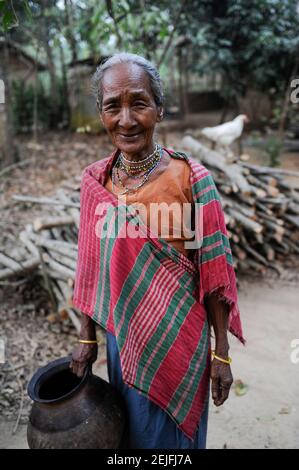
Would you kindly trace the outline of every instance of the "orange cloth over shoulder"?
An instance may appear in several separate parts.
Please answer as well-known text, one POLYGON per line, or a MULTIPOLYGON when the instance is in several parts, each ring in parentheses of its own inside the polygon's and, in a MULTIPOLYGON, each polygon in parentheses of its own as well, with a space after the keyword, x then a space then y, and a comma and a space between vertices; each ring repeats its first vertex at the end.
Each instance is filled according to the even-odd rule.
MULTIPOLYGON (((114 189, 114 193, 127 204, 133 204, 135 208, 138 208, 139 215, 146 225, 150 226, 152 232, 164 239, 187 257, 192 260, 194 250, 185 248, 184 244, 186 240, 192 240, 192 235, 190 231, 191 225, 191 214, 193 199, 190 181, 190 166, 185 160, 181 160, 173 157, 167 153, 168 162, 163 172, 157 175, 153 172, 149 180, 140 188, 135 192, 123 195, 118 194, 122 191, 119 185, 114 189), (160 204, 164 202, 164 210, 162 205, 159 211, 156 204, 160 204)), ((112 192, 112 181, 110 175, 105 184, 106 189, 112 192)), ((138 185, 136 181, 132 184, 131 181, 128 186, 138 185)))

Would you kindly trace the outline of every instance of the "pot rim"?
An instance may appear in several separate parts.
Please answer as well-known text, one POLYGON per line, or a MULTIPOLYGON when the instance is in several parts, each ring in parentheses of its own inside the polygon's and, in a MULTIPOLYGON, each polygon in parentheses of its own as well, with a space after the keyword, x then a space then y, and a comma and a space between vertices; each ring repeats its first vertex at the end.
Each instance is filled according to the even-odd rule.
POLYGON ((47 378, 51 377, 55 374, 64 370, 68 369, 71 362, 71 356, 67 356, 50 362, 47 365, 40 368, 36 371, 28 383, 27 392, 29 396, 34 402, 39 403, 47 404, 60 402, 73 395, 86 382, 87 376, 91 374, 91 368, 86 368, 85 372, 80 381, 74 388, 67 393, 57 398, 51 399, 43 399, 39 398, 37 389, 43 376, 47 374, 47 378))

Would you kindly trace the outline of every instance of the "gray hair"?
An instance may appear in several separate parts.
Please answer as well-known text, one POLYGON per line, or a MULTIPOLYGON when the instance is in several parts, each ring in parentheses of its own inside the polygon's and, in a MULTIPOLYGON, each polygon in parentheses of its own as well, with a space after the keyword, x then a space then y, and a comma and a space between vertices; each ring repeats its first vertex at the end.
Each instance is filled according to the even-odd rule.
POLYGON ((142 67, 149 77, 151 88, 156 105, 159 106, 163 105, 164 99, 162 84, 159 72, 151 62, 141 56, 136 54, 121 52, 123 53, 117 53, 113 55, 97 67, 96 71, 92 77, 92 90, 96 97, 98 106, 101 112, 103 97, 102 82, 105 71, 115 65, 123 63, 132 63, 142 67))

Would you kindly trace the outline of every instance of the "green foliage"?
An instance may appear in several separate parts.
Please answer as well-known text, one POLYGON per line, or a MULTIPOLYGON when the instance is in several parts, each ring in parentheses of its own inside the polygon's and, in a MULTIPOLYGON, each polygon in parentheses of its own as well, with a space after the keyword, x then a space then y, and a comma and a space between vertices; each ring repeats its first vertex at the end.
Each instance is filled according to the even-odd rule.
POLYGON ((190 22, 191 27, 196 33, 193 42, 198 44, 198 49, 194 48, 194 58, 195 70, 204 74, 207 70, 220 72, 225 77, 225 86, 223 93, 231 97, 243 95, 249 87, 268 93, 270 88, 274 89, 276 93, 283 93, 286 81, 289 77, 293 67, 295 59, 299 53, 299 16, 297 12, 297 0, 253 0, 249 2, 245 0, 229 0, 218 3, 212 0, 205 2, 205 10, 206 24, 201 28, 196 28, 194 23, 190 22))
MULTIPOLYGON (((97 55, 104 55, 112 53, 118 50, 123 50, 142 54, 154 60, 158 61, 159 55, 167 41, 172 28, 169 10, 169 1, 167 7, 162 4, 166 2, 154 5, 157 2, 124 0, 117 1, 112 2, 113 10, 109 12, 107 9, 106 2, 99 2, 94 0, 90 0, 85 6, 80 6, 81 12, 77 9, 79 31, 82 39, 87 42, 93 51, 97 51, 97 55)), ((179 5, 179 1, 173 4, 179 5)))
POLYGON ((280 166, 280 157, 282 149, 282 143, 280 139, 278 137, 274 136, 269 136, 265 141, 262 146, 262 149, 267 157, 269 166, 273 167, 277 167, 280 166))
POLYGON ((27 132, 32 130, 34 117, 34 93, 36 93, 37 101, 37 121, 40 129, 47 129, 49 126, 49 121, 50 99, 46 94, 44 88, 40 82, 39 82, 35 92, 33 85, 24 86, 24 83, 20 81, 13 81, 12 86, 12 101, 13 121, 16 132, 27 132))
MULTIPOLYGON (((204 75, 219 73, 223 78, 222 96, 234 102, 250 88, 260 91, 268 95, 274 94, 279 99, 283 94, 288 80, 299 52, 299 16, 297 12, 297 0, 184 0, 113 0, 109 1, 87 0, 75 0, 65 2, 60 0, 14 0, 10 1, 0 0, 0 11, 2 28, 9 29, 9 36, 16 42, 31 47, 32 57, 38 50, 38 57, 46 63, 55 65, 55 73, 51 75, 53 90, 53 75, 61 76, 61 48, 66 62, 92 56, 96 59, 121 50, 138 53, 158 63, 169 45, 168 52, 160 70, 167 86, 168 60, 177 54, 176 41, 183 36, 189 38, 190 44, 181 47, 182 54, 188 55, 188 71, 195 74, 204 75), (19 28, 12 28, 17 22, 21 22, 19 28)), ((177 71, 172 71, 174 77, 177 71)))
POLYGON ((250 135, 250 145, 258 150, 260 155, 263 157, 263 164, 267 166, 276 167, 280 166, 280 158, 283 146, 283 144, 278 136, 274 134, 269 135, 264 138, 261 132, 256 130, 253 130, 250 135))
POLYGON ((19 19, 17 15, 16 9, 20 9, 24 11, 28 18, 31 18, 31 11, 28 4, 28 0, 24 0, 15 2, 12 0, 0 0, 0 17, 1 19, 0 24, 4 32, 6 32, 10 29, 19 26, 19 19))

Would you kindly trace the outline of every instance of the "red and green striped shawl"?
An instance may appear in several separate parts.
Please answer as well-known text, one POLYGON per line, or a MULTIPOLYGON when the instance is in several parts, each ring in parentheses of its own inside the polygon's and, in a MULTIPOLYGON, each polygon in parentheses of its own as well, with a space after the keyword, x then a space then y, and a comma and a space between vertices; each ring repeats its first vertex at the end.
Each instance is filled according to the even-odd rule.
POLYGON ((230 305, 229 330, 244 343, 237 300, 236 280, 232 262, 232 256, 219 197, 212 176, 206 168, 187 155, 166 149, 174 158, 185 158, 191 167, 190 182, 195 202, 202 204, 203 216, 202 246, 196 252, 194 264, 163 238, 153 237, 150 231, 133 212, 125 211, 128 206, 119 203, 118 198, 103 186, 119 151, 106 158, 91 164, 83 171, 81 185, 81 202, 77 265, 73 301, 73 305, 89 316, 106 330, 115 335, 120 355, 123 379, 128 386, 133 387, 168 413, 182 431, 193 440, 200 422, 200 418, 209 395, 210 369, 210 333, 203 297, 214 291, 230 305), (131 238, 124 236, 129 227, 139 227, 143 225, 144 237, 131 238), (117 225, 116 236, 99 236, 99 232, 111 234, 117 225), (107 209, 105 215, 99 209, 104 203, 107 209))

